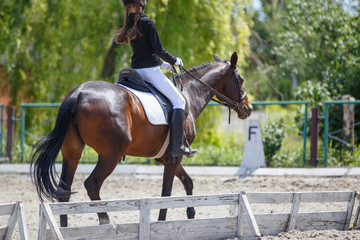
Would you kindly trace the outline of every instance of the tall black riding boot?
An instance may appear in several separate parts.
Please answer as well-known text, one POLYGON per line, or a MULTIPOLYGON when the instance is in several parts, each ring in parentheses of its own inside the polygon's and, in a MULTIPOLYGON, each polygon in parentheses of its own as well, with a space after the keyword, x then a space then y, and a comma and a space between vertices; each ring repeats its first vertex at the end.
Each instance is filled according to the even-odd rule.
POLYGON ((175 108, 171 114, 170 129, 172 148, 171 152, 172 156, 178 156, 185 155, 189 157, 193 156, 197 151, 196 149, 188 149, 190 148, 184 146, 183 144, 184 122, 185 115, 184 114, 184 110, 180 108, 175 108))

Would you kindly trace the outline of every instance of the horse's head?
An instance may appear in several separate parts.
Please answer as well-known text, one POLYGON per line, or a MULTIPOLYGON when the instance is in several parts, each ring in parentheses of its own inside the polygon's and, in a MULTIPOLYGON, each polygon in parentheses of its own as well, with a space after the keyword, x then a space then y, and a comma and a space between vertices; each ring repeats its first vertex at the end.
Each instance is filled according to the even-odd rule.
MULTIPOLYGON (((230 99, 224 99, 223 97, 216 95, 217 98, 221 101, 226 102, 227 106, 228 106, 237 112, 239 118, 244 119, 248 118, 251 114, 253 107, 250 102, 243 87, 244 82, 244 78, 240 74, 237 68, 238 57, 235 51, 231 57, 230 63, 228 68, 223 76, 223 81, 221 81, 221 85, 219 87, 219 92, 225 96, 230 99)), ((223 61, 219 57, 214 54, 215 61, 223 61)))

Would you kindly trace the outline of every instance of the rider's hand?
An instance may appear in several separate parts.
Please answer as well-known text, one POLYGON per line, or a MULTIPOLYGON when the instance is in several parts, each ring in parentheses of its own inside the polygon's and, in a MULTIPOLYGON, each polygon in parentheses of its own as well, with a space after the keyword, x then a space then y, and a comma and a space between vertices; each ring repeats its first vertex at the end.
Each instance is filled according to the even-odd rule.
POLYGON ((180 66, 178 67, 183 67, 183 63, 181 58, 177 57, 176 60, 175 65, 180 66))
POLYGON ((173 70, 173 69, 172 65, 167 62, 163 61, 161 65, 161 69, 162 68, 168 71, 172 72, 173 70))

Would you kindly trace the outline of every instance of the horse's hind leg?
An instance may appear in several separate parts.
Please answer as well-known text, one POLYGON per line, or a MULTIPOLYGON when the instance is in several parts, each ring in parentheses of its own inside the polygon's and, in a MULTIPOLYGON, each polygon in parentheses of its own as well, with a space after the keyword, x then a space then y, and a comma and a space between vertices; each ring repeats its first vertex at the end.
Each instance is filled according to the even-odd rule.
MULTIPOLYGON (((68 202, 70 198, 71 194, 71 187, 74 177, 75 172, 85 145, 81 139, 74 125, 70 124, 69 128, 63 143, 61 150, 63 157, 62 170, 59 184, 58 189, 58 198, 59 202, 68 202)), ((67 215, 60 215, 60 223, 61 227, 67 227, 67 215)))
MULTIPOLYGON (((183 185, 187 195, 192 195, 193 193, 193 182, 191 178, 184 169, 182 165, 181 164, 177 167, 176 171, 176 175, 183 185)), ((187 210, 187 215, 188 219, 193 219, 195 215, 195 211, 194 207, 188 207, 187 210)))
MULTIPOLYGON (((84 185, 91 200, 101 200, 99 192, 102 185, 104 181, 113 171, 121 158, 121 156, 117 155, 105 156, 101 156, 99 155, 98 161, 94 169, 88 178, 85 180, 84 185)), ((104 213, 98 213, 99 223, 102 224, 109 224, 110 220, 107 213, 103 212, 104 213)))

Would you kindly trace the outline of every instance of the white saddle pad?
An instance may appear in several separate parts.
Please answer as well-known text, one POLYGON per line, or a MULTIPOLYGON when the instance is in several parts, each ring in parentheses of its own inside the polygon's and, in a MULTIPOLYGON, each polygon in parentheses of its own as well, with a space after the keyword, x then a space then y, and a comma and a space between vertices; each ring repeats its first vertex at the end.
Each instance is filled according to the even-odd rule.
POLYGON ((141 103, 144 109, 146 115, 149 121, 154 125, 168 125, 168 124, 164 115, 164 113, 160 104, 153 94, 151 93, 139 91, 133 89, 126 86, 124 86, 120 84, 115 84, 122 87, 130 91, 137 96, 141 103))

